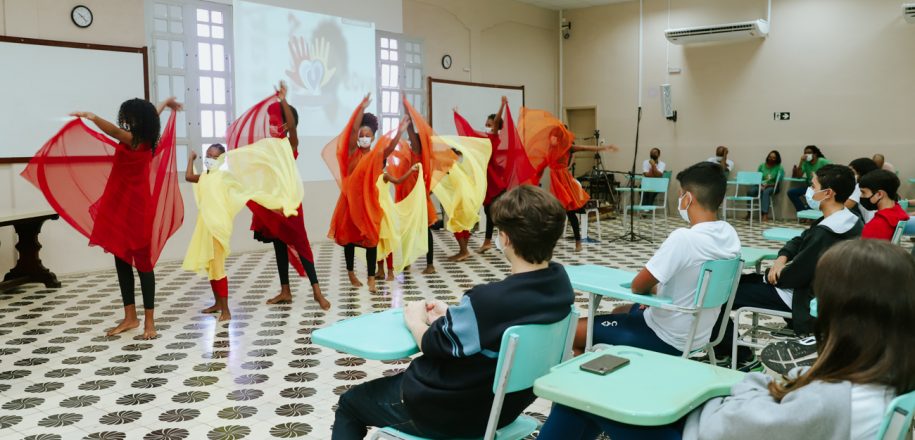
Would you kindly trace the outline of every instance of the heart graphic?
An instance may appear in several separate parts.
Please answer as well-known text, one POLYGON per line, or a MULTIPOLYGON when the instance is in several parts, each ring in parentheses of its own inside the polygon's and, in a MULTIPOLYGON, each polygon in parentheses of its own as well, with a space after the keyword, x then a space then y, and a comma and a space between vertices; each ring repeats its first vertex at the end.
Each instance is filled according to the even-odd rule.
POLYGON ((322 82, 325 72, 325 67, 321 61, 313 60, 304 60, 299 67, 299 73, 305 87, 310 94, 316 95, 320 93, 321 80, 322 82))

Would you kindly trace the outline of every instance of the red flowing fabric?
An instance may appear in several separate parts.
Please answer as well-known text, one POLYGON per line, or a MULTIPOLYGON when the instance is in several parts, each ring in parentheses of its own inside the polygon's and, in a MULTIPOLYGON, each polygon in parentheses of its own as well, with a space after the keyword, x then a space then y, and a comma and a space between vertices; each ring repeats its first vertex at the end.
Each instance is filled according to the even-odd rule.
MULTIPOLYGON (((296 217, 288 217, 268 209, 250 200, 246 205, 252 213, 251 230, 255 232, 255 238, 264 241, 279 240, 286 244, 290 262, 300 276, 306 276, 300 257, 310 262, 314 260, 304 223, 302 204, 298 208, 296 217)), ((231 124, 227 130, 227 149, 239 148, 251 144, 267 137, 284 138, 286 135, 283 129, 282 111, 281 106, 275 95, 271 95, 248 110, 231 124)), ((293 149, 294 158, 298 158, 298 149, 293 149)))
POLYGON ((493 149, 487 169, 487 190, 484 205, 488 206, 502 193, 521 184, 537 184, 537 172, 528 157, 512 118, 509 107, 504 108, 503 127, 499 134, 485 134, 472 129, 469 123, 455 111, 454 115, 457 133, 462 136, 481 137, 489 137, 493 145, 493 149))
POLYGON ((591 197, 584 190, 568 169, 571 156, 571 150, 574 139, 574 135, 566 129, 563 123, 548 112, 541 110, 522 108, 519 129, 526 152, 540 177, 546 168, 550 168, 550 191, 563 205, 567 211, 576 211, 581 209, 591 197))
POLYGON ((91 129, 80 118, 69 122, 36 153, 21 175, 40 190, 54 210, 80 233, 88 238, 90 246, 98 246, 142 272, 152 272, 167 241, 182 224, 184 215, 182 198, 179 190, 175 151, 175 115, 173 111, 152 154, 149 145, 141 145, 135 150, 91 129))
POLYGON ((331 221, 328 237, 333 239, 339 245, 353 244, 364 248, 377 247, 381 221, 383 215, 376 183, 382 172, 385 149, 396 141, 391 135, 382 136, 371 150, 356 148, 350 155, 350 142, 356 118, 362 111, 361 107, 357 107, 343 131, 322 149, 322 156, 337 181, 341 191, 331 221))

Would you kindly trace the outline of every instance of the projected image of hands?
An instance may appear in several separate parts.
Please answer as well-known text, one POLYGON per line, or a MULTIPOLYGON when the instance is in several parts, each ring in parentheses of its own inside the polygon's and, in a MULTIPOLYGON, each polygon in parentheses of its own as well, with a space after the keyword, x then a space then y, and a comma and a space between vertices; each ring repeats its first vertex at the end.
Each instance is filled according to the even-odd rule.
POLYGON ((329 64, 329 55, 332 50, 330 43, 322 37, 318 37, 310 44, 306 42, 304 37, 291 35, 289 41, 289 48, 291 60, 291 68, 285 71, 293 86, 303 91, 305 95, 314 96, 321 95, 322 87, 326 86, 333 78, 337 69, 329 64))

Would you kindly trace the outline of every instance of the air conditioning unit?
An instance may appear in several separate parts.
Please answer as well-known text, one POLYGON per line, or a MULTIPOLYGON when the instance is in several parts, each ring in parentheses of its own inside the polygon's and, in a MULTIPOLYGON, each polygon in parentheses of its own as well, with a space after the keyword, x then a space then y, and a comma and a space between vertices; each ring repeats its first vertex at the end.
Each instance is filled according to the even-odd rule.
POLYGON ((902 5, 904 18, 907 22, 915 24, 915 3, 907 3, 902 5))
POLYGON ((742 40, 756 38, 764 38, 768 35, 769 29, 769 25, 768 20, 758 19, 753 21, 716 25, 665 30, 665 35, 668 41, 675 44, 684 44, 708 42, 729 41, 742 40))

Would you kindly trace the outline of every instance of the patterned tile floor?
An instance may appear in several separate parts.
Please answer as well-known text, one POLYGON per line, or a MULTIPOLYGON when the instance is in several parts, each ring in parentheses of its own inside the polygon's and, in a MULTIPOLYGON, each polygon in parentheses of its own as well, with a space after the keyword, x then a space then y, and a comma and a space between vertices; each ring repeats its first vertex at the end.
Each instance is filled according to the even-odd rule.
MULTIPOLYGON (((326 314, 312 302, 307 284, 294 280, 295 303, 288 305, 265 306, 264 301, 279 291, 272 251, 234 255, 230 259, 232 322, 217 323, 214 316, 197 312, 212 302, 208 281, 180 270, 180 262, 162 263, 157 269, 157 319, 159 338, 150 342, 139 339, 137 331, 106 338, 104 330, 115 325, 122 313, 114 270, 62 277, 63 289, 52 290, 31 286, 0 294, 0 439, 207 439, 329 438, 337 396, 356 383, 401 371, 407 361, 386 362, 368 361, 311 344, 310 335, 313 330, 353 316, 398 306, 404 301, 438 298, 453 303, 472 285, 502 279, 510 268, 497 251, 456 264, 445 262, 444 255, 456 252, 456 244, 449 234, 437 231, 435 239, 438 274, 421 276, 422 261, 392 283, 381 282, 378 295, 348 286, 341 249, 328 243, 315 246, 318 275, 334 307, 326 314)), ((555 259, 564 264, 600 264, 638 271, 663 238, 682 223, 677 218, 657 222, 654 243, 605 242, 623 232, 618 221, 603 221, 603 243, 587 245, 582 253, 574 253, 571 239, 560 242, 555 259)), ((736 221, 744 246, 777 248, 779 244, 762 240, 759 226, 736 221)), ((550 404, 540 399, 527 410, 542 419, 550 404)), ((585 310, 586 297, 579 292, 576 302, 585 310)), ((601 308, 608 311, 615 304, 604 300, 601 308)))

